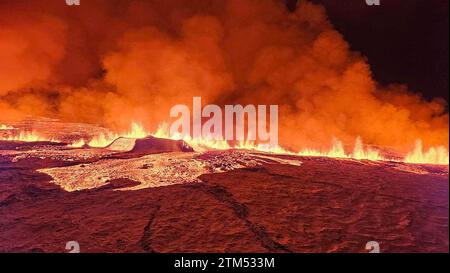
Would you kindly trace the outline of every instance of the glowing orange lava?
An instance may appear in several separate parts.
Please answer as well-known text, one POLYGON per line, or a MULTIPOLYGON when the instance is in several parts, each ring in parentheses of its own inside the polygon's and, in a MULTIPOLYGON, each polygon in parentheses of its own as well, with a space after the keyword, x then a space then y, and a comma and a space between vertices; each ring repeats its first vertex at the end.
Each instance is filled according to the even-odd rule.
POLYGON ((144 127, 139 123, 136 122, 132 122, 130 131, 118 134, 118 133, 101 134, 93 138, 88 142, 88 146, 93 147, 105 147, 109 145, 115 140, 120 137, 129 138, 143 138, 148 136, 152 134, 146 131, 144 127))
MULTIPOLYGON (((378 150, 365 147, 361 138, 356 138, 352 152, 348 153, 344 150, 344 145, 339 139, 334 139, 330 148, 325 151, 314 149, 305 149, 297 152, 288 150, 279 146, 273 146, 261 144, 256 144, 252 141, 242 141, 232 146, 225 140, 219 140, 208 138, 195 139, 179 135, 170 136, 168 126, 166 123, 161 124, 157 130, 153 133, 148 132, 139 122, 132 122, 129 131, 120 133, 102 133, 94 137, 88 142, 84 139, 79 139, 68 145, 68 147, 75 148, 80 148, 86 146, 97 148, 103 148, 108 146, 119 137, 136 139, 143 138, 151 135, 155 137, 186 141, 195 151, 220 150, 235 149, 252 150, 270 153, 303 156, 324 157, 379 161, 398 161, 415 164, 426 164, 449 165, 449 151, 444 147, 432 147, 425 151, 423 148, 422 142, 418 140, 414 150, 409 153, 403 160, 397 160, 383 157, 378 150)), ((56 140, 47 138, 34 131, 18 131, 6 135, 0 136, 0 140, 7 141, 17 141, 30 142, 43 141, 60 142, 56 140)), ((0 125, 0 130, 17 130, 7 125, 0 125)))
MULTIPOLYGON (((151 134, 156 137, 176 139, 183 139, 197 151, 212 149, 224 150, 229 149, 240 149, 253 150, 272 153, 305 156, 355 159, 360 160, 383 161, 402 161, 383 157, 379 151, 369 148, 364 147, 362 139, 357 136, 351 153, 346 153, 342 142, 337 139, 333 140, 331 148, 327 151, 322 151, 314 149, 305 149, 298 152, 289 151, 279 146, 269 146, 247 141, 241 142, 234 146, 230 146, 228 142, 224 140, 202 139, 193 139, 189 137, 171 136, 170 137, 167 124, 162 124, 154 134, 151 134)), ((406 156, 403 162, 408 163, 428 164, 449 165, 449 155, 448 150, 444 147, 430 148, 427 152, 423 152, 421 141, 417 141, 415 150, 406 156)))
POLYGON ((0 130, 12 130, 15 128, 13 127, 8 125, 0 124, 0 130))
POLYGON ((7 141, 11 141, 30 142, 45 141, 54 142, 58 142, 58 141, 44 137, 38 134, 37 132, 33 131, 20 131, 18 134, 16 133, 9 135, 4 136, 0 136, 0 140, 7 141))
POLYGON ((422 140, 418 140, 416 143, 416 146, 414 150, 406 156, 404 162, 408 163, 423 164, 430 164, 449 165, 449 153, 447 149, 443 146, 439 147, 432 147, 426 151, 423 150, 422 140))
POLYGON ((75 148, 80 148, 86 145, 85 140, 83 139, 79 139, 81 140, 78 140, 68 145, 68 147, 75 148))

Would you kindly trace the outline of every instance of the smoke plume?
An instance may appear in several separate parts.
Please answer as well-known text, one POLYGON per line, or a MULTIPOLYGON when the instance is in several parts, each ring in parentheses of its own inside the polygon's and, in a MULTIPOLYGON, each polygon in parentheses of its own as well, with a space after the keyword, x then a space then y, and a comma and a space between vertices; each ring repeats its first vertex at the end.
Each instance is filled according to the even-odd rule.
POLYGON ((140 121, 151 131, 169 118, 169 108, 176 104, 192 104, 192 96, 202 96, 202 103, 231 104, 280 104, 280 143, 289 148, 319 148, 329 145, 334 137, 351 144, 358 135, 367 143, 394 147, 402 151, 411 149, 417 139, 422 139, 425 146, 448 145, 449 135, 448 130, 449 118, 444 100, 426 101, 403 85, 380 86, 373 77, 367 60, 357 52, 350 51, 349 45, 328 20, 324 8, 306 1, 300 1, 295 11, 289 11, 283 1, 271 0, 174 0, 170 1, 148 0, 97 0, 81 1, 81 6, 67 6, 63 0, 31 1, 0 1, 0 120, 20 119, 26 116, 47 116, 69 121, 96 123, 115 129, 127 128, 131 121, 140 121))

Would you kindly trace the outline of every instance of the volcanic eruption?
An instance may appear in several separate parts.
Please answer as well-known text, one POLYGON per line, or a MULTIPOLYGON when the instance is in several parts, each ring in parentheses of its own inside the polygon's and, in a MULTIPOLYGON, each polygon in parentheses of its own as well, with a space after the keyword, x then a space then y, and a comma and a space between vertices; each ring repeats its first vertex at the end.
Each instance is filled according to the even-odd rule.
MULTIPOLYGON (((447 102, 439 97, 429 101, 403 83, 381 84, 374 78, 368 58, 353 49, 328 18, 324 7, 306 0, 290 1, 289 8, 283 0, 174 0, 170 1, 108 0, 83 1, 79 6, 67 6, 64 1, 0 1, 0 179, 0 210, 9 210, 0 228, 0 237, 11 237, 17 240, 0 243, 0 251, 62 251, 56 246, 60 241, 80 240, 92 251, 244 251, 360 251, 358 243, 377 235, 390 251, 403 251, 414 243, 420 251, 440 251, 448 247, 448 202, 449 118, 447 102), (230 141, 191 135, 174 135, 169 133, 170 109, 175 105, 191 105, 194 97, 201 97, 202 103, 216 105, 224 110, 227 105, 278 105, 278 145, 265 145, 256 141, 230 141), (223 248, 210 241, 203 249, 190 238, 187 245, 168 244, 163 231, 189 228, 185 218, 170 214, 168 204, 174 208, 183 206, 170 198, 183 195, 196 196, 207 206, 220 207, 216 212, 204 211, 207 220, 221 214, 230 221, 230 230, 224 227, 217 236, 227 244, 223 248), (66 197, 74 211, 69 221, 78 221, 92 204, 92 230, 66 233, 77 238, 70 238, 51 229, 42 231, 42 242, 34 243, 20 237, 17 233, 32 234, 25 224, 15 229, 10 228, 14 217, 59 202, 66 197), (119 225, 112 233, 127 229, 130 237, 123 240, 123 248, 116 249, 107 243, 99 247, 87 242, 89 235, 100 231, 102 210, 90 196, 98 195, 99 200, 114 199, 117 211, 129 211, 136 230, 119 225), (284 223, 271 223, 266 213, 277 206, 262 195, 273 194, 288 210, 272 212, 285 219, 307 214, 308 209, 291 198, 293 194, 305 197, 314 209, 309 223, 296 223, 296 232, 303 230, 307 245, 297 241, 284 228, 284 223), (139 205, 161 217, 153 234, 152 249, 147 237, 142 237, 138 246, 131 243, 148 220, 136 209, 139 205), (335 221, 349 234, 347 243, 333 243, 338 239, 320 235, 320 225, 328 232, 335 221), (366 226, 380 226, 380 219, 394 225, 393 232, 404 235, 389 239, 366 226), (359 206, 379 215, 392 208, 393 213, 378 219, 369 219, 352 210, 352 197, 359 206), (320 209, 315 194, 330 201, 320 209), (224 235, 234 233, 245 240, 240 243, 224 235), (438 222, 435 226, 424 226, 428 216, 438 222), (421 231, 427 233, 432 239, 415 239, 421 231), (258 188, 261 196, 256 196, 248 190, 253 187, 258 188), (389 191, 389 178, 398 183, 389 191), (421 193, 424 182, 432 185, 421 193), (309 226, 314 238, 305 235, 309 226), (87 201, 81 205, 75 205, 77 199, 87 201), (352 173, 347 181, 342 173, 352 173), (378 207, 363 198, 368 196, 378 207), (283 187, 274 182, 278 176, 283 187), (362 224, 359 229, 352 225, 357 222, 362 224), (392 200, 407 195, 403 201, 392 200)), ((120 221, 127 217, 119 212, 104 221, 120 221)), ((49 209, 48 219, 56 219, 60 208, 49 209)), ((30 215, 28 221, 39 226, 40 220, 30 215)), ((184 199, 186 203, 196 205, 191 199, 184 199)), ((116 235, 105 235, 107 242, 116 235)))

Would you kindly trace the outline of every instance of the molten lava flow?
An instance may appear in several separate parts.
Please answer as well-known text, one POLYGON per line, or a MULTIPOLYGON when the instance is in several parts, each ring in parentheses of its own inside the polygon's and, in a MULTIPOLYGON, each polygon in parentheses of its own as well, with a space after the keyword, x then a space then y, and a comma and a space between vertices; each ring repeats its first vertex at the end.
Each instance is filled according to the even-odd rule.
POLYGON ((385 161, 389 160, 380 155, 378 151, 370 149, 371 148, 364 149, 363 143, 360 137, 357 137, 354 144, 353 153, 349 154, 345 152, 343 143, 336 139, 333 142, 333 144, 330 150, 325 152, 320 151, 311 149, 302 150, 296 155, 307 156, 318 156, 336 158, 351 158, 359 160, 385 161))
MULTIPOLYGON (((194 150, 199 151, 203 151, 212 149, 219 150, 225 150, 234 148, 237 149, 243 147, 231 147, 227 141, 222 139, 204 138, 199 139, 197 138, 192 138, 189 136, 183 136, 180 134, 170 135, 169 131, 169 127, 167 123, 161 123, 155 133, 152 134, 152 136, 160 138, 166 138, 176 140, 183 140, 191 146, 194 150)), ((246 148, 249 149, 253 147, 253 146, 246 148)))
POLYGON ((305 156, 319 156, 323 157, 342 158, 350 158, 350 156, 345 153, 344 148, 342 142, 334 138, 333 143, 333 144, 330 150, 326 152, 319 151, 314 149, 305 149, 297 153, 298 155, 305 156))
POLYGON ((75 148, 80 148, 86 145, 85 141, 83 140, 85 139, 81 139, 79 140, 74 142, 68 145, 68 147, 75 148))
POLYGON ((21 131, 17 134, 18 133, 9 134, 5 136, 0 136, 0 140, 7 141, 11 141, 30 142, 44 141, 55 142, 60 142, 58 141, 53 139, 47 138, 38 134, 37 132, 33 131, 21 131))
MULTIPOLYGON (((379 153, 364 146, 358 137, 380 147, 391 147, 400 151, 420 138, 426 147, 443 145, 448 150, 448 112, 445 100, 426 100, 400 83, 386 85, 378 82, 365 55, 354 51, 343 35, 334 27, 324 8, 310 0, 297 1, 298 5, 292 10, 286 9, 281 0, 167 1, 116 0, 113 5, 108 1, 89 1, 91 6, 62 13, 60 1, 41 7, 40 1, 0 1, 0 117, 4 123, 24 117, 45 117, 68 122, 102 124, 109 128, 120 128, 124 121, 138 120, 144 124, 158 124, 167 119, 171 108, 176 105, 189 105, 195 97, 201 97, 204 103, 221 107, 235 103, 280 106, 279 129, 283 138, 282 147, 267 146, 245 141, 237 144, 205 137, 198 139, 183 138, 196 149, 251 149, 275 153, 377 160, 385 160, 379 153), (356 140, 352 150, 336 139, 329 150, 303 149, 310 147, 324 147, 335 136, 346 142, 356 140)), ((141 138, 151 134, 135 122, 129 132, 83 131, 76 134, 86 137, 75 142, 70 147, 78 147, 86 143, 92 147, 106 147, 119 137, 141 138)), ((45 140, 46 135, 63 140, 62 132, 50 133, 45 129, 37 135, 0 125, 0 138, 26 141, 45 140)), ((440 148, 433 148, 428 151, 417 150, 406 158, 408 162, 437 163, 448 162, 447 152, 440 148)), ((193 104, 192 115, 198 113, 193 104)))
POLYGON ((132 122, 130 131, 126 133, 121 135, 121 137, 130 138, 144 138, 150 135, 140 123, 132 122))
POLYGON ((59 141, 44 136, 40 134, 33 130, 25 130, 19 129, 9 125, 0 124, 0 131, 4 131, 0 136, 0 140, 5 141, 10 141, 31 142, 43 141, 54 142, 59 142, 59 141))
POLYGON ((189 137, 183 137, 180 135, 170 136, 167 124, 162 124, 153 136, 164 138, 169 138, 179 140, 181 139, 187 142, 193 148, 198 151, 210 149, 226 150, 227 149, 237 149, 254 150, 264 152, 279 154, 285 154, 305 156, 317 156, 337 158, 351 158, 361 160, 387 160, 380 155, 379 152, 371 149, 364 149, 362 141, 360 137, 356 139, 353 151, 350 155, 345 152, 343 143, 338 140, 334 140, 331 149, 325 152, 312 149, 306 149, 296 153, 285 149, 279 146, 273 146, 262 144, 256 144, 252 141, 242 141, 233 146, 232 146, 225 140, 216 140, 207 138, 205 139, 193 139, 189 137))
MULTIPOLYGON (((228 141, 210 137, 200 138, 193 138, 189 136, 175 135, 171 136, 169 132, 169 128, 166 123, 162 123, 154 133, 149 133, 139 122, 132 122, 129 131, 120 133, 102 133, 94 137, 88 142, 84 139, 80 139, 68 145, 71 148, 80 148, 86 145, 95 148, 103 148, 108 146, 119 138, 124 138, 135 139, 144 138, 150 135, 155 137, 186 141, 192 148, 198 152, 212 150, 226 150, 230 149, 251 150, 276 154, 338 158, 378 161, 394 161, 419 164, 430 164, 449 165, 449 151, 444 147, 432 147, 425 151, 420 140, 417 141, 415 149, 406 156, 403 160, 387 158, 381 155, 379 151, 364 146, 361 137, 356 137, 352 152, 346 152, 344 145, 339 139, 334 139, 329 150, 305 149, 297 152, 286 149, 280 146, 273 146, 266 144, 259 144, 252 141, 241 141, 234 145, 230 145, 228 141)), ((35 131, 20 131, 8 125, 1 125, 0 128, 8 133, 0 135, 0 140, 9 141, 18 141, 29 142, 44 141, 59 142, 59 141, 45 137, 35 131)))
POLYGON ((256 144, 251 141, 243 141, 234 146, 230 146, 228 142, 224 140, 202 139, 193 139, 189 137, 183 137, 180 135, 170 136, 167 124, 163 123, 153 135, 154 137, 167 138, 178 140, 183 139, 197 151, 212 149, 222 150, 231 149, 239 149, 254 150, 264 152, 279 154, 320 157, 341 158, 377 161, 402 161, 407 163, 449 165, 449 155, 448 150, 444 147, 432 147, 426 152, 422 152, 422 145, 421 140, 417 142, 415 150, 406 156, 404 160, 394 159, 383 157, 379 151, 369 148, 365 148, 361 138, 357 137, 355 141, 352 153, 346 153, 343 144, 340 140, 334 139, 331 148, 327 151, 322 151, 314 149, 305 149, 298 152, 293 152, 285 149, 279 146, 273 146, 261 144, 256 144))
POLYGON ((119 135, 115 134, 105 134, 101 133, 93 138, 88 142, 88 146, 92 147, 97 148, 105 147, 112 143, 113 141, 119 137, 119 135))
POLYGON ((379 160, 385 160, 379 153, 378 151, 370 149, 364 150, 362 139, 359 137, 357 137, 354 148, 352 156, 352 158, 356 159, 360 159, 379 160))
POLYGON ((109 145, 115 140, 120 137, 129 138, 142 138, 146 137, 150 135, 141 124, 136 122, 132 122, 131 125, 131 130, 128 132, 121 133, 119 134, 115 133, 103 134, 103 133, 93 138, 89 141, 88 146, 93 147, 105 147, 109 145))
POLYGON ((0 130, 13 130, 14 128, 14 127, 7 125, 0 124, 0 130))
POLYGON ((423 141, 419 140, 416 142, 416 146, 414 150, 406 156, 404 162, 408 163, 425 164, 430 164, 449 165, 449 154, 448 150, 444 147, 431 147, 428 151, 424 151, 423 148, 422 142, 423 141))

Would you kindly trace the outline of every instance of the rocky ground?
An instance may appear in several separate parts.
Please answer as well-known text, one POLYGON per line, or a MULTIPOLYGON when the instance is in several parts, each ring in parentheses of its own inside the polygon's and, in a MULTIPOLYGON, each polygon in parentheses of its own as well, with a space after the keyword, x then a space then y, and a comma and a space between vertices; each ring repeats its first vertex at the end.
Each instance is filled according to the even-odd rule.
POLYGON ((38 143, 0 142, 0 252, 66 252, 65 246, 67 241, 78 241, 82 252, 367 252, 364 245, 369 241, 378 241, 382 252, 449 252, 449 195, 448 166, 413 165, 390 162, 377 162, 277 155, 247 151, 224 151, 194 152, 181 142, 151 138, 135 141, 130 151, 115 152, 109 149, 68 148, 62 144, 38 143))

